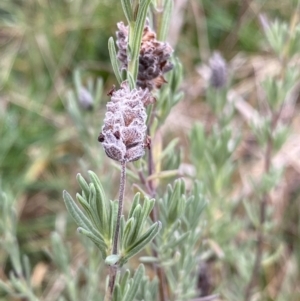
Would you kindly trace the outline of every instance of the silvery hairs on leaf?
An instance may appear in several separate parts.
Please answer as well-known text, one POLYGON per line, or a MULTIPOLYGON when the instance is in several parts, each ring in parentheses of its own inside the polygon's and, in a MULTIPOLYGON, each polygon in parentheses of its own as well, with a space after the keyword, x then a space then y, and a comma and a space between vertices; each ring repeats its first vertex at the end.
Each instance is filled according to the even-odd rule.
POLYGON ((121 162, 131 162, 139 159, 144 155, 146 146, 144 142, 146 137, 146 132, 147 128, 146 123, 147 114, 146 116, 145 106, 155 101, 148 89, 143 90, 140 88, 131 90, 127 81, 123 81, 120 88, 121 89, 111 92, 111 101, 107 103, 107 111, 105 115, 104 124, 97 141, 101 142, 107 156, 114 160, 121 162))
POLYGON ((226 62, 222 56, 219 52, 214 52, 210 59, 209 60, 209 65, 211 73, 210 74, 210 85, 215 88, 218 89, 223 88, 227 83, 228 77, 228 73, 227 66, 226 62))
MULTIPOLYGON (((137 86, 144 89, 147 88, 151 90, 155 88, 159 89, 166 81, 163 75, 174 67, 173 65, 169 60, 173 51, 172 47, 168 43, 159 41, 156 38, 156 34, 150 27, 147 21, 143 31, 140 51, 139 62, 139 69, 137 79, 137 86)), ((117 24, 119 30, 116 32, 118 51, 117 57, 121 63, 121 69, 127 69, 128 65, 127 49, 129 29, 127 25, 126 27, 122 21, 117 24)))

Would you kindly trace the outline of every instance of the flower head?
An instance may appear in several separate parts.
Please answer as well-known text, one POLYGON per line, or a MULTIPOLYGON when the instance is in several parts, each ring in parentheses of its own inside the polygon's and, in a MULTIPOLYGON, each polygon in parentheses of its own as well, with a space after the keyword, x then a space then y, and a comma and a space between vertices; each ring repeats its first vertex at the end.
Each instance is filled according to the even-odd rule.
POLYGON ((78 97, 79 103, 83 109, 88 110, 92 110, 93 108, 94 103, 93 98, 91 94, 85 87, 81 87, 79 91, 79 93, 78 97))
POLYGON ((147 131, 146 120, 147 117, 145 109, 145 105, 151 103, 155 100, 151 95, 148 90, 136 89, 130 90, 128 82, 126 81, 121 84, 121 88, 119 90, 111 92, 111 101, 107 103, 107 111, 105 115, 104 124, 98 139, 101 143, 108 157, 120 162, 129 162, 137 160, 143 156, 145 151, 145 147, 146 129, 147 131))
POLYGON ((215 88, 218 89, 222 88, 227 84, 228 74, 226 62, 222 56, 219 52, 214 52, 212 56, 209 60, 209 66, 211 71, 210 80, 210 85, 215 88))
MULTIPOLYGON (((141 44, 139 60, 139 69, 137 79, 137 86, 144 89, 147 88, 151 90, 154 88, 160 88, 166 81, 163 75, 174 67, 173 65, 169 60, 173 50, 171 46, 167 43, 156 40, 156 34, 147 23, 144 29, 141 44)), ((117 25, 119 29, 116 34, 117 35, 118 57, 122 65, 121 69, 127 69, 128 63, 127 51, 128 37, 128 26, 125 26, 123 22, 119 22, 117 25)))

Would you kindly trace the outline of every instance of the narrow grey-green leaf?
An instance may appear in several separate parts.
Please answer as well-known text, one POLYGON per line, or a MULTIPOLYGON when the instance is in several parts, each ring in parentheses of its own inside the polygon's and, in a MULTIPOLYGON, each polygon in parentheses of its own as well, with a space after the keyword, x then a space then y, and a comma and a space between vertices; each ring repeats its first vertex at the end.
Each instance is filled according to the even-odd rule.
POLYGON ((113 238, 114 233, 116 224, 118 208, 118 201, 110 201, 110 205, 109 220, 109 239, 112 240, 113 238))
POLYGON ((129 290, 123 298, 122 301, 130 301, 134 300, 135 296, 136 296, 140 283, 143 278, 145 271, 143 264, 140 264, 133 278, 133 282, 129 290))
POLYGON ((166 39, 170 23, 171 16, 173 9, 173 0, 165 0, 164 5, 163 14, 161 22, 160 30, 158 36, 158 40, 163 41, 167 40, 166 39))
MULTIPOLYGON (((176 56, 174 63, 175 63, 175 67, 173 72, 172 73, 172 77, 171 88, 174 93, 179 87, 181 83, 183 75, 183 67, 179 59, 176 56)), ((173 100, 174 104, 175 103, 177 102, 173 100)), ((184 94, 185 93, 181 92, 182 93, 184 94)))
POLYGON ((134 235, 136 239, 140 234, 143 230, 145 221, 146 221, 155 203, 155 199, 149 200, 147 197, 144 202, 144 204, 140 214, 136 216, 135 215, 136 221, 136 231, 134 235))
POLYGON ((140 228, 139 228, 141 224, 142 216, 141 212, 142 208, 140 204, 138 204, 135 209, 133 213, 134 223, 134 227, 132 233, 133 234, 129 237, 128 238, 126 242, 126 246, 128 246, 132 244, 138 237, 138 235, 140 228))
POLYGON ((127 282, 130 276, 130 271, 127 269, 123 276, 121 281, 120 283, 120 287, 122 295, 124 295, 126 284, 127 286, 127 282))
POLYGON ((121 247, 122 249, 122 243, 124 235, 125 224, 125 220, 123 215, 122 214, 120 221, 120 234, 119 232, 120 237, 119 242, 120 240, 121 247))
POLYGON ((133 201, 131 205, 130 212, 129 210, 128 218, 131 218, 134 211, 137 205, 139 204, 140 200, 140 194, 139 192, 135 194, 133 201))
POLYGON ((92 212, 91 208, 88 202, 78 193, 77 192, 76 197, 77 200, 84 209, 90 220, 93 221, 93 216, 91 212, 92 212))
POLYGON ((79 226, 89 231, 96 236, 102 237, 101 236, 101 235, 94 227, 89 220, 80 209, 76 204, 70 194, 66 191, 63 192, 63 196, 65 203, 65 204, 69 212, 70 213, 77 224, 79 226))
POLYGON ((126 250, 125 255, 123 259, 121 259, 121 262, 124 263, 130 258, 132 257, 139 252, 157 235, 161 228, 161 223, 158 221, 150 227, 146 233, 136 242, 126 250))
POLYGON ((89 200, 90 208, 91 208, 90 212, 92 216, 92 220, 95 227, 104 237, 105 233, 105 231, 104 233, 102 222, 100 217, 98 213, 97 206, 96 192, 95 185, 92 183, 90 183, 90 193, 89 200))
POLYGON ((144 0, 142 4, 139 7, 139 8, 135 25, 134 30, 134 37, 135 37, 134 41, 134 45, 131 45, 132 49, 132 56, 136 58, 138 58, 139 53, 140 49, 142 35, 146 18, 149 5, 150 4, 152 0, 144 0))
POLYGON ((84 194, 84 195, 88 200, 89 196, 89 187, 87 183, 83 177, 82 177, 80 173, 78 173, 76 177, 77 181, 79 184, 84 194))
POLYGON ((166 156, 171 155, 172 155, 172 152, 173 154, 175 148, 179 141, 179 139, 178 138, 174 138, 164 149, 159 157, 160 160, 163 160, 166 156))
MULTIPOLYGON (((118 283, 116 283, 114 288, 113 295, 113 301, 120 301, 122 300, 122 296, 120 292, 120 287, 118 283)), ((108 287, 107 289, 109 289, 108 287)))
POLYGON ((160 260, 156 257, 150 256, 141 256, 143 257, 139 257, 139 260, 143 263, 158 263, 159 261, 160 260))
POLYGON ((116 51, 113 37, 110 37, 108 41, 108 46, 109 54, 113 70, 117 80, 120 85, 122 81, 122 77, 119 66, 119 62, 118 60, 116 51))
POLYGON ((122 239, 121 246, 122 244, 122 249, 125 249, 130 245, 128 244, 132 237, 134 233, 135 227, 136 222, 134 218, 132 217, 127 221, 125 226, 124 235, 122 239))
POLYGON ((167 249, 173 249, 180 244, 189 236, 190 232, 191 231, 189 231, 184 233, 178 238, 174 238, 170 241, 164 246, 167 249))
POLYGON ((153 208, 155 204, 155 199, 150 199, 146 198, 145 201, 143 208, 143 217, 142 224, 144 223, 150 214, 153 209, 153 208))
MULTIPOLYGON (((127 78, 129 82, 130 89, 134 89, 136 84, 135 82, 134 75, 132 75, 128 70, 127 74, 127 78)), ((137 73, 134 74, 137 75, 137 73)), ((136 65, 138 65, 137 63, 136 65)))
POLYGON ((107 258, 106 257, 106 251, 107 247, 103 239, 101 239, 101 237, 95 235, 89 231, 83 228, 80 227, 77 229, 79 233, 84 235, 90 238, 97 246, 101 252, 103 259, 107 258))
POLYGON ((169 213, 168 215, 169 223, 173 223, 177 218, 177 212, 178 202, 180 198, 180 193, 181 185, 179 180, 176 180, 174 189, 170 195, 170 192, 168 196, 169 198, 168 202, 169 204, 169 213))
POLYGON ((132 22, 133 21, 134 21, 133 17, 133 13, 132 9, 131 0, 121 0, 121 2, 123 10, 124 13, 128 23, 132 22))
POLYGON ((94 172, 90 171, 88 172, 94 185, 96 194, 96 204, 95 209, 97 212, 99 217, 102 230, 103 234, 105 235, 105 237, 109 239, 109 231, 108 216, 106 202, 106 198, 105 193, 100 181, 94 172))
POLYGON ((30 282, 31 276, 31 270, 30 263, 29 259, 27 255, 23 255, 23 262, 25 278, 26 281, 28 286, 30 287, 31 285, 31 280, 30 282))

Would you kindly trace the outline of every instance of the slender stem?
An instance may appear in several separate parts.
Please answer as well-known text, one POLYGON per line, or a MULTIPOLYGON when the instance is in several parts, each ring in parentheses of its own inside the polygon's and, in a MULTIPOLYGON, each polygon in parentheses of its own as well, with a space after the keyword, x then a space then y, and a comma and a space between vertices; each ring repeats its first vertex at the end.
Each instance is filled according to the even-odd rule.
MULTIPOLYGON (((124 161, 122 162, 121 163, 121 174, 119 190, 119 196, 118 211, 116 225, 113 243, 113 247, 112 254, 116 255, 117 253, 118 255, 118 244, 120 228, 120 222, 123 210, 123 205, 125 188, 126 176, 126 162, 124 161)), ((116 274, 117 274, 118 266, 116 263, 115 265, 111 265, 109 268, 109 283, 107 293, 106 291, 105 301, 111 301, 115 284, 116 274)))
MULTIPOLYGON (((266 210, 269 197, 268 191, 263 196, 260 205, 260 218, 259 220, 260 224, 257 233, 257 242, 256 255, 254 264, 250 281, 246 289, 245 294, 245 301, 249 301, 251 296, 251 292, 254 286, 258 276, 260 270, 263 251, 264 231, 263 227, 265 222, 266 216, 266 210)), ((265 173, 269 173, 271 165, 271 158, 273 147, 273 143, 272 134, 275 129, 280 115, 281 111, 277 115, 273 114, 272 118, 271 131, 267 143, 264 160, 264 169, 265 173)))
MULTIPOLYGON (((158 278, 159 280, 159 285, 160 301, 166 301, 167 299, 166 284, 165 274, 161 266, 157 265, 154 265, 155 270, 158 278)), ((153 155, 152 148, 149 149, 148 158, 148 175, 150 176, 155 173, 154 168, 153 155)), ((146 186, 151 197, 154 198, 156 195, 156 190, 153 181, 151 179, 147 181, 147 185, 146 186)), ((153 208, 152 213, 151 211, 150 216, 153 222, 156 222, 158 219, 157 209, 156 204, 153 208)), ((150 126, 153 122, 153 118, 150 118, 150 122, 148 128, 147 133, 150 137, 150 126)), ((153 248, 152 253, 154 257, 158 258, 158 254, 156 250, 153 248)), ((153 241, 154 245, 155 243, 155 238, 153 241)), ((151 113, 154 114, 154 112, 151 113)))
POLYGON ((122 162, 121 163, 121 175, 119 191, 119 197, 118 212, 116 226, 115 230, 113 246, 113 250, 112 254, 117 254, 118 252, 118 242, 120 227, 120 221, 123 210, 123 205, 125 188, 126 176, 126 162, 124 161, 122 162))

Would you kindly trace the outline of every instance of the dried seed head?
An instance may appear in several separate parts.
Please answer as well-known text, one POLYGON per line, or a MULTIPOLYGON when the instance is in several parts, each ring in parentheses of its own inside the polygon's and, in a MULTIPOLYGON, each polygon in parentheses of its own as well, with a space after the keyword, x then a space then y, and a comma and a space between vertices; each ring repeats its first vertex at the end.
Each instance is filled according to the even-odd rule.
POLYGON ((107 111, 105 115, 104 124, 101 132, 97 140, 102 143, 104 149, 108 157, 120 162, 129 162, 137 160, 143 156, 145 151, 146 146, 144 142, 146 137, 146 119, 147 117, 144 105, 150 103, 153 98, 148 90, 136 89, 130 90, 127 80, 121 84, 121 89, 111 92, 111 101, 107 105, 107 111))
POLYGON ((117 57, 122 64, 121 69, 127 69, 127 63, 128 65, 127 56, 127 48, 129 31, 128 30, 128 26, 125 26, 123 22, 116 23, 119 30, 116 33, 117 39, 116 43, 118 47, 119 51, 118 49, 117 57))
POLYGON ((228 75, 226 62, 219 52, 214 52, 212 56, 209 60, 209 65, 211 70, 210 81, 210 85, 215 88, 218 89, 223 88, 227 83, 227 81, 228 75))
MULTIPOLYGON (((139 70, 137 80, 137 86, 144 89, 147 88, 151 90, 155 88, 160 88, 166 81, 163 75, 174 67, 173 65, 169 60, 173 50, 171 46, 167 43, 161 42, 156 39, 156 34, 147 23, 144 28, 141 45, 139 60, 139 70)), ((128 63, 127 53, 128 35, 128 26, 125 26, 123 22, 119 22, 117 25, 119 30, 117 33, 118 58, 122 64, 122 69, 127 69, 128 63)))

